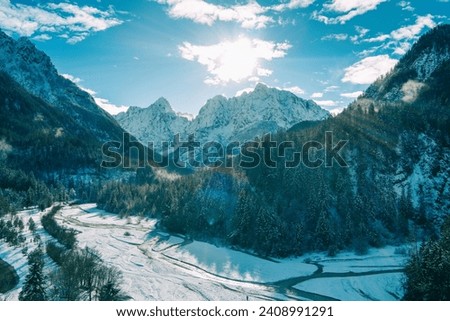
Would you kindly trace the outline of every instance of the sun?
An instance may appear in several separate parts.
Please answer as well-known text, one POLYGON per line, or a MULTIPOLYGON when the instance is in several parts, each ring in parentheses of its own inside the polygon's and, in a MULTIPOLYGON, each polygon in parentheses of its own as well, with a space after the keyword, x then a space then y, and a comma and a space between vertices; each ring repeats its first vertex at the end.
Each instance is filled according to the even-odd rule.
POLYGON ((238 83, 254 74, 258 66, 258 59, 254 45, 250 39, 243 37, 241 37, 233 42, 223 42, 223 50, 221 56, 217 61, 218 63, 215 72, 219 78, 226 82, 233 81, 238 83))

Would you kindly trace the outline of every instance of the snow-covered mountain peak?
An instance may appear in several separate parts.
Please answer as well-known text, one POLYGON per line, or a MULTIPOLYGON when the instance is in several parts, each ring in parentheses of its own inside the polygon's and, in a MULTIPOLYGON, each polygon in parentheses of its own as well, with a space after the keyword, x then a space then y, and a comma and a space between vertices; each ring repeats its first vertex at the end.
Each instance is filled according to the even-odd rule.
POLYGON ((312 101, 304 100, 289 92, 269 87, 263 84, 258 84, 253 91, 231 98, 218 95, 208 100, 200 110, 197 116, 191 121, 177 114, 170 108, 170 104, 164 99, 160 99, 148 108, 140 109, 131 108, 125 113, 120 114, 115 117, 124 128, 143 142, 154 141, 165 141, 173 139, 173 134, 180 133, 184 138, 193 133, 200 142, 215 141, 226 143, 237 140, 244 141, 271 132, 275 132, 281 129, 286 130, 299 122, 321 120, 328 118, 330 114, 312 101))
POLYGON ((201 115, 210 113, 214 113, 218 110, 224 108, 226 105, 228 99, 225 97, 221 95, 217 95, 212 98, 208 99, 204 106, 200 109, 198 118, 201 115))
POLYGON ((149 108, 153 108, 153 109, 161 112, 170 113, 174 113, 174 112, 169 102, 163 97, 161 97, 151 105, 150 106, 149 108))
MULTIPOLYGON (((233 98, 241 99, 252 100, 259 102, 258 103, 262 100, 266 101, 270 100, 275 103, 279 103, 282 105, 289 105, 300 101, 307 102, 307 101, 299 97, 293 93, 289 91, 277 88, 267 86, 267 85, 262 83, 258 83, 255 88, 251 91, 245 91, 241 94, 233 98)), ((311 100, 310 103, 314 103, 311 100)))
POLYGON ((253 93, 258 92, 266 92, 270 89, 267 85, 262 83, 258 83, 255 87, 254 91, 253 92, 253 93))
POLYGON ((208 107, 212 106, 213 107, 217 107, 223 104, 227 101, 227 98, 225 96, 221 95, 217 95, 212 98, 208 99, 204 107, 208 107))

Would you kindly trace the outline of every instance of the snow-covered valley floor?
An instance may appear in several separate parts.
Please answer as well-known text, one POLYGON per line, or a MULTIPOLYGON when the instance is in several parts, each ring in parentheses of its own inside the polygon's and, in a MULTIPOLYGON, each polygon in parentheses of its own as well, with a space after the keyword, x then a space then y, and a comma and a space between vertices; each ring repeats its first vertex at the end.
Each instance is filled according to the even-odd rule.
MULTIPOLYGON (((105 262, 120 269, 123 274, 123 289, 135 300, 311 300, 396 300, 402 297, 402 270, 406 257, 398 252, 395 247, 372 250, 366 255, 360 256, 350 253, 342 253, 335 257, 331 258, 322 253, 305 255, 297 258, 283 259, 266 259, 238 251, 202 242, 193 241, 179 235, 171 235, 160 231, 155 227, 156 221, 136 218, 121 219, 117 216, 97 209, 95 203, 64 207, 55 217, 59 224, 75 229, 80 232, 77 236, 79 247, 89 246, 99 251, 105 262)), ((26 259, 19 250, 0 245, 0 258, 12 265, 18 271, 21 281, 16 289, 0 296, 0 299, 16 300, 27 271, 26 259)), ((36 223, 40 214, 28 212, 20 215, 34 215, 36 223)), ((44 240, 51 237, 40 231, 44 240)), ((48 268, 53 268, 49 261, 48 268)))

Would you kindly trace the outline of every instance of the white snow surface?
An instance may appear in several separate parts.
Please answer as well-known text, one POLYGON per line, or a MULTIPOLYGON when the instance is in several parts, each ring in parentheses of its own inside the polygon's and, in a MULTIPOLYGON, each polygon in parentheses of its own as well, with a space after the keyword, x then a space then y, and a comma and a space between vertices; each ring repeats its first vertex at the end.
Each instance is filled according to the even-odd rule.
MULTIPOLYGON (((393 300, 401 297, 402 266, 406 258, 397 252, 395 246, 371 250, 366 256, 358 256, 352 253, 341 253, 335 257, 331 258, 322 253, 307 254, 301 257, 284 259, 262 258, 252 254, 189 239, 182 235, 174 235, 158 230, 155 220, 135 217, 122 218, 96 208, 95 204, 85 204, 64 207, 55 217, 58 223, 77 230, 78 247, 82 248, 88 246, 99 251, 105 263, 119 268, 123 275, 123 290, 135 300, 303 300, 322 299, 357 300, 393 300)), ((19 248, 14 249, 0 243, 0 258, 12 265, 17 271, 21 279, 20 284, 13 290, 0 296, 0 299, 17 300, 22 285, 28 269, 26 259, 19 248)), ((29 216, 33 217, 38 226, 38 230, 44 241, 52 239, 40 226, 39 217, 44 215, 35 209, 18 213, 27 221, 29 216)), ((47 257, 46 268, 49 272, 56 267, 47 257)))
POLYGON ((401 283, 404 278, 403 273, 389 273, 391 274, 338 278, 321 278, 309 280, 294 287, 300 290, 317 293, 341 300, 352 301, 389 301, 401 299, 403 292, 401 287, 401 283))

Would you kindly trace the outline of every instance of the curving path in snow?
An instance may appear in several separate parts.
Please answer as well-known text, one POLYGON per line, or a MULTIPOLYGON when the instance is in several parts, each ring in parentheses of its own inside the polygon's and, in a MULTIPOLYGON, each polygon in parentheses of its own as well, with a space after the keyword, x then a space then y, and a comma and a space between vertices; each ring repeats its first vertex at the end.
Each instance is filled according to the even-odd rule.
MULTIPOLYGON (((342 253, 332 259, 322 253, 305 255, 302 257, 279 260, 259 257, 251 254, 203 242, 193 241, 182 235, 174 235, 163 232, 156 228, 156 220, 150 220, 134 217, 125 219, 98 209, 94 203, 74 206, 65 206, 55 217, 58 224, 78 230, 77 238, 79 247, 89 246, 99 251, 105 262, 120 269, 123 275, 123 289, 135 300, 335 300, 398 300, 403 296, 401 285, 403 277, 402 269, 405 260, 404 256, 397 254, 394 247, 373 250, 366 256, 357 256, 351 253, 342 253)), ((13 248, 0 244, 0 258, 14 267, 20 278, 20 282, 15 288, 4 295, 0 295, 0 299, 16 300, 28 269, 25 256, 21 252, 21 248, 13 248)), ((34 209, 19 213, 25 222, 32 216, 38 225, 38 231, 44 242, 53 239, 42 230, 39 218, 44 214, 34 209)), ((49 271, 54 268, 54 264, 47 257, 46 266, 49 271)))
POLYGON ((349 253, 341 254, 334 258, 327 257, 323 254, 308 255, 298 258, 278 260, 261 258, 250 254, 202 242, 192 241, 181 235, 173 235, 159 231, 155 226, 157 221, 135 218, 122 219, 115 215, 97 209, 94 204, 85 204, 80 206, 66 207, 56 216, 58 223, 79 230, 77 238, 81 247, 88 246, 98 250, 106 262, 119 268, 123 273, 125 290, 136 300, 325 300, 398 300, 402 295, 401 285, 402 267, 405 257, 395 254, 395 248, 389 247, 374 251, 365 256, 359 256, 349 253))

